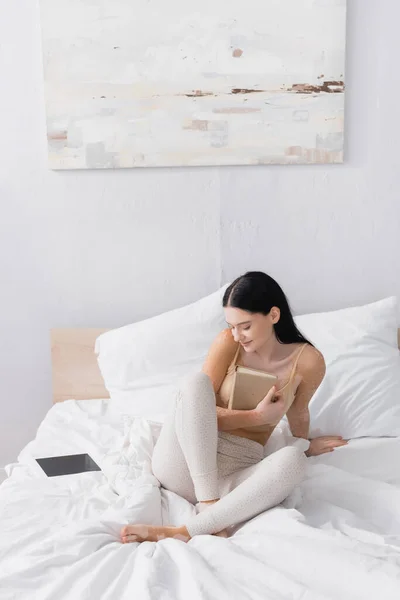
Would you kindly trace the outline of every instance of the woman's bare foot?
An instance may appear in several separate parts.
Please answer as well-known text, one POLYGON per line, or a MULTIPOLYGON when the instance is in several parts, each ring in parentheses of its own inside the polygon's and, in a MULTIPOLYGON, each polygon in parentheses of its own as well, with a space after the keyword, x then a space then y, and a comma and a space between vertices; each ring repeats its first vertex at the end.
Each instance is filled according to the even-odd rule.
POLYGON ((174 538, 186 542, 188 542, 191 538, 185 526, 179 527, 167 527, 163 526, 157 527, 141 524, 136 525, 127 525, 121 529, 121 537, 122 543, 140 542, 149 541, 156 542, 168 538, 174 538))
POLYGON ((226 529, 223 530, 217 533, 213 534, 213 535, 225 538, 228 538, 229 536, 228 530, 226 529))
MULTIPOLYGON (((188 531, 185 526, 177 527, 168 527, 162 526, 158 527, 140 524, 124 526, 121 530, 121 537, 122 543, 126 543, 150 541, 155 542, 168 538, 174 538, 186 542, 188 542, 191 538, 188 531)), ((218 498, 213 500, 200 502, 199 511, 206 509, 219 500, 218 498)), ((224 530, 217 532, 213 535, 226 538, 230 536, 225 528, 224 530)))

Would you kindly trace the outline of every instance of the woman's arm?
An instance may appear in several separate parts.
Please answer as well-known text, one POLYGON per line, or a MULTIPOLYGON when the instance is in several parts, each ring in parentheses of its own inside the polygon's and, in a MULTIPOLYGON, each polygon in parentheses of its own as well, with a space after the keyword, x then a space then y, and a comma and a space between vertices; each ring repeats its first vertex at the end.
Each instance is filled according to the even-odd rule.
POLYGON ((293 437, 308 439, 310 422, 309 405, 312 397, 322 381, 326 370, 324 358, 318 350, 310 346, 303 354, 299 362, 298 368, 298 372, 302 379, 298 386, 295 394, 295 398, 287 413, 287 417, 293 437))
POLYGON ((259 423, 258 422, 253 410, 237 410, 227 409, 217 406, 216 408, 217 412, 218 430, 227 432, 242 428, 246 428, 254 426, 259 423))
MULTIPOLYGON (((237 350, 238 344, 234 340, 231 331, 225 328, 217 337, 211 346, 202 369, 210 378, 214 389, 215 394, 217 394, 226 375, 229 366, 232 361, 237 350)), ((219 431, 230 431, 241 428, 256 425, 256 416, 252 410, 231 410, 216 406, 219 431)))
MULTIPOLYGON (((325 362, 321 353, 314 348, 310 347, 310 351, 304 357, 298 370, 302 378, 296 392, 294 401, 287 413, 288 422, 293 436, 301 438, 308 439, 310 422, 309 405, 311 399, 321 383, 326 372, 325 362)), ((346 445, 347 441, 340 436, 324 436, 310 440, 310 446, 306 453, 307 456, 317 456, 329 452, 333 452, 335 448, 346 445)))

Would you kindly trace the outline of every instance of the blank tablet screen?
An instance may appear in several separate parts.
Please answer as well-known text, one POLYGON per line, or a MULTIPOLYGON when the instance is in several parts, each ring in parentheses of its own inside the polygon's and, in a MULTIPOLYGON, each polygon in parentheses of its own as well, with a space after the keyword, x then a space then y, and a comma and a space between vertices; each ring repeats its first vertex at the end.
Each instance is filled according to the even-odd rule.
POLYGON ((36 459, 37 462, 46 474, 48 477, 82 473, 82 472, 101 471, 100 468, 88 454, 77 454, 75 455, 70 455, 36 459))

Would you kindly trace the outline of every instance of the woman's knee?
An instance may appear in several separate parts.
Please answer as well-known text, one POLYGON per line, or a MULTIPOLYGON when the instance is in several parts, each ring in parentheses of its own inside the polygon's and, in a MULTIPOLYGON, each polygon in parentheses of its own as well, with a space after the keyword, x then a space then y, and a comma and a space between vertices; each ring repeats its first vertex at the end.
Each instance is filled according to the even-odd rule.
POLYGON ((184 400, 191 399, 198 400, 202 399, 204 402, 204 398, 214 394, 212 383, 210 377, 204 372, 202 371, 194 373, 188 375, 181 380, 179 384, 179 397, 186 399, 184 400))

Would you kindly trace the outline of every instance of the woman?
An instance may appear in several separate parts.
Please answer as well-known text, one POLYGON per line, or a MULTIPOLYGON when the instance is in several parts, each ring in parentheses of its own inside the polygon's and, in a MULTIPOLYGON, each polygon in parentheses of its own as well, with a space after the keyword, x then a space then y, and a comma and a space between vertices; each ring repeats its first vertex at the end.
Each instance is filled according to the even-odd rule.
MULTIPOLYGON (((304 452, 294 446, 285 447, 264 459, 264 447, 281 418, 286 414, 293 437, 308 439, 309 427, 309 402, 325 375, 325 363, 322 355, 299 331, 294 322, 286 296, 275 280, 261 272, 249 272, 234 281, 226 290, 222 301, 228 327, 217 336, 210 349, 201 373, 188 377, 180 387, 174 410, 164 424, 154 450, 152 461, 153 472, 163 487, 197 504, 197 514, 180 527, 155 527, 148 525, 127 525, 121 531, 122 542, 158 541, 169 536, 186 541, 199 534, 226 534, 226 528, 247 520, 283 501, 302 480, 305 466, 304 452), (275 374, 278 382, 254 410, 231 410, 227 409, 236 364, 275 374)), ((346 443, 340 436, 312 439, 306 455, 315 455, 330 451, 346 443)))

